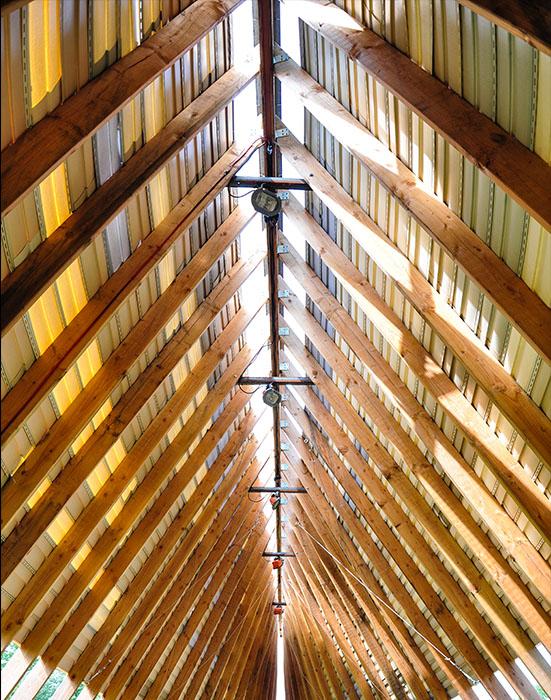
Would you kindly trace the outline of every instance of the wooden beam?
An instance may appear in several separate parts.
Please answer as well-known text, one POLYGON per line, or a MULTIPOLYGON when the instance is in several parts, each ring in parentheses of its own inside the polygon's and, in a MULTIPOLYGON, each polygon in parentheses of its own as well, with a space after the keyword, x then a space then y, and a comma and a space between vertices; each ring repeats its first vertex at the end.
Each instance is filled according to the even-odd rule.
POLYGON ((396 156, 308 74, 289 58, 275 66, 276 75, 309 112, 361 163, 368 169, 387 190, 452 258, 494 303, 545 360, 551 361, 551 311, 538 295, 461 220, 445 203, 396 156))
POLYGON ((240 168, 253 151, 253 145, 241 151, 237 145, 232 145, 150 234, 142 242, 87 303, 68 325, 33 363, 15 385, 2 400, 1 425, 3 443, 21 426, 23 422, 61 379, 120 306, 138 287, 174 243, 189 227, 228 183, 233 173, 240 168))
POLYGON ((56 461, 77 437, 108 398, 112 390, 119 384, 121 377, 133 364, 199 284, 207 271, 224 252, 251 218, 252 212, 238 206, 201 248, 168 288, 148 310, 142 319, 135 325, 86 386, 75 398, 64 413, 50 428, 17 471, 17 476, 2 489, 2 526, 8 523, 38 486, 56 461))
POLYGON ((548 3, 544 0, 459 0, 460 4, 466 7, 487 20, 525 41, 538 50, 551 56, 551 11, 548 3))
MULTIPOLYGON (((114 472, 86 507, 60 543, 39 569, 3 616, 2 629, 5 640, 11 641, 23 622, 41 600, 43 595, 81 548, 86 539, 127 487, 136 473, 212 373, 217 363, 212 367, 212 356, 218 357, 222 344, 209 357, 205 356, 188 376, 171 399, 154 419, 114 472)), ((246 346, 240 351, 219 380, 174 439, 138 488, 146 503, 161 485, 196 438, 206 426, 220 403, 225 398, 259 346, 246 346)), ((82 572, 90 568, 90 581, 139 515, 145 504, 133 511, 139 497, 132 498, 125 506, 127 513, 123 519, 120 513, 116 520, 117 525, 105 534, 105 548, 96 546, 76 573, 81 583, 80 589, 85 588, 88 582, 82 572)), ((74 581, 66 592, 55 601, 43 615, 26 640, 27 646, 39 652, 60 623, 71 604, 71 597, 78 599, 79 588, 74 581)), ((242 326, 235 325, 231 331, 242 331, 242 326)), ((219 337, 226 340, 226 334, 219 337)), ((214 449, 216 443, 209 448, 214 449)))
MULTIPOLYGON (((358 431, 362 430, 362 444, 414 516, 437 546, 468 590, 503 636, 536 677, 550 678, 551 670, 546 664, 542 673, 533 657, 533 644, 490 585, 481 574, 456 540, 444 526, 401 468, 378 444, 378 440, 338 389, 326 375, 321 367, 317 366, 317 373, 309 375, 316 381, 320 374, 322 390, 334 409, 341 415, 350 430, 360 439, 358 431)), ((299 325, 357 401, 368 418, 388 443, 395 446, 408 468, 416 477, 441 511, 450 516, 452 524, 467 541, 480 561, 484 562, 488 549, 501 564, 499 574, 489 571, 491 581, 515 577, 514 572, 493 546, 461 502, 446 485, 399 423, 384 407, 375 393, 313 317, 300 303, 283 299, 286 309, 290 309, 299 325)), ((544 596, 551 587, 551 572, 547 563, 526 539, 527 551, 533 555, 526 561, 530 573, 526 572, 544 596)), ((513 578, 519 588, 524 588, 520 579, 513 578)), ((281 289, 286 287, 281 279, 281 289)), ((550 636, 547 629, 545 640, 550 636)), ((523 538, 520 532, 516 539, 523 538)), ((546 617, 542 609, 541 616, 546 617)))
MULTIPOLYGON (((430 574, 432 580, 445 595, 458 616, 461 616, 486 653, 515 689, 526 695, 533 695, 533 689, 515 666, 513 658, 506 647, 502 645, 492 630, 405 513, 376 476, 366 469, 367 464, 350 439, 312 391, 308 389, 307 396, 308 406, 339 452, 346 455, 347 461, 360 477, 376 502, 384 504, 384 512, 401 536, 395 549, 390 546, 395 536, 350 475, 343 463, 325 448, 324 437, 317 443, 324 446, 324 460, 330 459, 331 469, 355 502, 379 539, 391 553, 397 564, 408 577, 419 593, 423 574, 407 574, 409 558, 404 549, 401 540, 413 551, 421 564, 430 574)), ((377 466, 381 465, 382 473, 386 474, 384 451, 378 441, 370 436, 370 432, 359 416, 341 405, 337 395, 325 393, 331 388, 320 381, 305 350, 301 350, 298 343, 290 336, 290 349, 301 364, 309 369, 309 374, 319 381, 318 386, 363 446, 377 466), (361 427, 355 419, 354 414, 365 428, 361 427)), ((461 632, 456 628, 456 648, 460 643, 465 650, 461 652, 472 668, 496 696, 502 695, 502 689, 485 663, 481 664, 477 654, 473 654, 461 632)), ((408 503, 408 508, 415 508, 415 517, 423 518, 423 528, 429 528, 432 537, 437 529, 416 505, 408 503)), ((401 493, 399 474, 391 475, 391 484, 401 493)), ((451 629, 456 625, 455 618, 448 616, 447 626, 451 629)), ((434 609, 434 603, 426 604, 429 609, 434 609)), ((452 637, 452 633, 447 629, 448 636, 452 637)))
MULTIPOLYGON (((320 468, 318 460, 313 451, 313 445, 307 436, 311 434, 312 428, 304 410, 300 408, 296 400, 292 398, 286 402, 286 409, 302 428, 304 439, 293 442, 308 471, 301 474, 301 478, 308 484, 310 492, 315 495, 318 508, 323 508, 325 517, 332 526, 335 537, 341 546, 346 549, 352 536, 356 539, 378 573, 377 578, 384 582, 409 620, 413 628, 419 631, 433 646, 428 650, 449 680, 465 697, 476 698, 467 679, 453 666, 449 664, 438 654, 433 652, 434 647, 443 649, 444 645, 424 616, 398 576, 370 537, 357 517, 352 517, 335 482, 325 470, 320 468), (347 524, 348 532, 344 530, 337 514, 342 515, 347 524), (304 438, 309 440, 307 448, 304 438)), ((356 573, 364 580, 369 580, 369 569, 361 559, 357 561, 356 573)), ((437 625, 442 627, 442 619, 434 618, 437 625)), ((324 443, 320 442, 320 449, 326 452, 324 443)), ((327 456, 332 460, 332 453, 327 452, 327 456)), ((422 599, 423 589, 418 595, 422 599)), ((382 597, 388 597, 383 592, 382 597)))
MULTIPOLYGON (((122 699, 129 700, 138 696, 142 687, 149 677, 159 659, 170 645, 174 636, 177 637, 154 680, 155 691, 149 690, 152 698, 159 697, 158 692, 168 680, 202 619, 207 612, 214 596, 220 591, 220 597, 215 610, 211 611, 209 617, 221 613, 230 601, 235 590, 239 590, 242 597, 248 578, 262 562, 260 555, 269 538, 269 533, 260 531, 257 537, 248 538, 242 546, 229 549, 219 560, 219 566, 213 571, 213 561, 204 571, 200 569, 197 577, 187 593, 172 610, 170 616, 166 618, 153 643, 148 647, 139 643, 135 645, 110 682, 104 693, 105 700, 115 700, 123 687, 122 699), (212 578, 203 590, 206 582, 203 575, 212 570, 212 578), (189 612, 189 617, 180 633, 178 631, 189 612)), ((190 655, 190 662, 196 661, 202 648, 199 644, 195 644, 190 655)), ((177 698, 180 693, 175 689, 170 691, 177 698)), ((188 678, 183 677, 177 683, 187 682, 188 678)))
MULTIPOLYGON (((391 657, 400 671, 400 661, 405 662, 400 651, 398 656, 390 656, 390 650, 383 645, 383 639, 376 637, 358 600, 354 598, 343 576, 339 576, 334 560, 324 561, 321 556, 302 531, 292 529, 292 540, 297 552, 302 554, 308 561, 333 605, 337 604, 343 616, 348 616, 376 662, 385 680, 385 685, 398 700, 407 700, 404 690, 390 663, 391 657)), ((299 503, 295 514, 300 522, 309 529, 311 522, 299 503)), ((422 686, 418 683, 407 690, 413 692, 415 696, 422 697, 426 692, 422 686)), ((318 531, 317 535, 322 536, 318 531)))
MULTIPOLYGON (((220 487, 208 502, 189 532, 176 548, 164 566, 164 559, 207 498, 200 484, 197 491, 175 519, 176 524, 168 529, 161 541, 163 548, 151 563, 151 567, 142 568, 130 585, 127 597, 121 598, 100 630, 96 633, 93 644, 88 646, 69 673, 77 686, 96 666, 96 670, 88 683, 94 692, 100 692, 115 671, 117 665, 111 665, 111 659, 119 660, 131 646, 148 619, 154 619, 154 611, 173 580, 177 578, 183 586, 190 581, 205 555, 216 543, 240 506, 250 483, 259 468, 256 458, 251 460, 251 451, 245 450, 237 459, 235 466, 223 480, 220 487), (133 610, 133 605, 138 601, 155 573, 158 574, 146 594, 133 610), (109 640, 115 636, 124 623, 124 627, 109 649, 105 650, 109 640), (201 541, 201 549, 196 547, 201 541)), ((214 472, 220 478, 234 453, 235 447, 231 445, 227 454, 222 453, 213 466, 214 472)))
MULTIPOLYGON (((203 536, 208 533, 203 545, 212 547, 239 504, 258 468, 254 461, 244 472, 245 483, 240 479, 242 472, 238 469, 232 469, 184 539, 177 543, 204 501, 205 495, 201 484, 189 501, 178 513, 158 544, 154 554, 149 558, 147 567, 142 567, 127 589, 124 596, 120 597, 104 624, 96 633, 93 645, 89 645, 69 674, 76 687, 89 671, 109 640, 113 638, 121 625, 131 617, 132 627, 126 626, 98 665, 99 669, 88 684, 91 688, 101 687, 103 677, 109 677, 115 670, 111 660, 120 658, 163 595, 172 580, 177 577, 185 584, 186 578, 180 571, 203 536), (133 608, 157 572, 154 582, 135 610, 133 608), (217 518, 217 511, 223 507, 222 514, 217 518), (227 499, 235 486, 235 492, 227 499), (80 671, 85 675, 78 679, 80 671)), ((97 608, 128 566, 127 553, 124 547, 117 553, 92 590, 88 593, 67 623, 64 630, 73 619, 79 630, 93 615, 97 608)), ((137 536, 128 541, 130 560, 145 542, 149 532, 147 518, 139 526, 137 536), (138 541, 138 550, 133 550, 134 544, 138 541)), ((232 457, 223 451, 213 466, 213 475, 223 473, 232 457)), ((42 678, 34 676, 34 669, 29 672, 36 691, 58 664, 55 660, 48 668, 46 676, 42 678)), ((204 555, 197 560, 195 552, 190 560, 190 575, 196 570, 204 555)), ((28 647, 25 639, 24 648, 28 647)))
POLYGON ((2 282, 2 335, 6 332, 105 227, 127 204, 133 196, 142 190, 151 178, 205 126, 245 87, 256 77, 258 70, 257 59, 252 59, 230 69, 148 142, 121 168, 99 188, 2 282))
MULTIPOLYGON (((2 152, 1 174, 3 182, 1 201, 2 217, 9 211, 88 138, 135 97, 142 90, 171 66, 230 14, 244 0, 197 0, 191 6, 134 49, 81 88, 22 135, 2 152)), ((15 2, 2 2, 2 15, 22 6, 21 0, 15 2)))
POLYGON ((278 140, 282 155, 292 163, 300 175, 309 181, 314 192, 336 217, 365 251, 369 251, 369 257, 381 270, 392 278, 402 294, 414 306, 496 405, 518 430, 532 448, 551 463, 551 424, 541 409, 536 406, 515 380, 420 272, 352 198, 323 167, 310 152, 292 136, 288 135, 278 140))
POLYGON ((155 362, 150 364, 118 402, 74 457, 72 457, 45 492, 13 530, 2 544, 2 583, 11 574, 27 552, 66 504, 71 497, 117 440, 138 412, 142 408, 184 355, 200 337, 256 267, 258 258, 254 256, 248 262, 239 261, 221 281, 170 340, 157 357, 155 362))
MULTIPOLYGON (((480 480, 426 411, 422 408, 398 375, 384 359, 346 311, 329 292, 312 269, 302 262, 287 239, 280 235, 280 241, 289 247, 289 253, 282 256, 286 266, 353 352, 366 367, 382 392, 437 459, 443 470, 471 505, 477 514, 481 516, 505 549, 516 560, 516 547, 532 546, 503 509, 498 507, 480 480)), ((502 588, 523 618, 544 644, 551 645, 547 616, 520 578, 511 568, 499 551, 480 529, 461 504, 459 522, 445 502, 449 492, 436 473, 425 470, 425 474, 440 495, 439 501, 446 517, 462 532, 462 536, 494 579, 500 581, 502 588)), ((527 566, 521 554, 517 561, 525 572, 527 566)), ((296 308, 299 303, 297 297, 291 296, 292 307, 296 308)), ((378 400, 373 403, 374 408, 379 404, 378 400)))
MULTIPOLYGON (((309 243, 325 262, 368 318, 429 391, 450 420, 462 430, 469 441, 498 479, 503 480, 518 502, 530 499, 526 515, 544 536, 548 536, 549 505, 544 496, 535 486, 529 476, 490 427, 425 348, 399 318, 397 314, 381 299, 363 275, 306 211, 292 197, 285 210, 300 227, 301 232, 309 243)), ((434 442, 435 451, 438 444, 434 442)))
POLYGON ((407 56, 375 33, 363 27, 346 12, 327 0, 305 0, 299 3, 285 0, 285 5, 322 36, 341 50, 352 60, 394 95, 509 195, 524 209, 546 228, 551 230, 551 201, 548 190, 551 169, 543 160, 435 77, 417 65, 407 56))
MULTIPOLYGON (((334 528, 341 529, 332 509, 325 499, 317 497, 318 487, 309 470, 315 465, 315 458, 297 432, 290 423, 284 432, 288 436, 300 457, 308 461, 309 467, 300 469, 292 458, 291 465, 297 479, 301 480, 308 490, 309 494, 306 498, 301 498, 300 502, 311 520, 316 523, 315 529, 323 538, 326 544, 337 558, 343 561, 376 592, 384 599, 385 595, 377 580, 348 537, 337 537, 334 528)), ((419 682, 424 682, 434 697, 443 699, 447 697, 444 689, 424 655, 415 643, 400 619, 389 614, 376 599, 366 595, 365 589, 358 587, 356 581, 345 572, 348 584, 355 592, 369 618, 375 626, 378 636, 382 638, 390 635, 390 645, 395 644, 394 638, 406 652, 408 661, 412 665, 419 682)))
MULTIPOLYGON (((378 638, 382 640, 403 676, 413 690, 416 697, 422 697, 426 691, 421 684, 425 682, 434 698, 447 698, 445 690, 428 663, 405 629, 396 618, 388 626, 384 614, 384 607, 379 610, 380 604, 365 591, 350 575, 343 571, 342 573, 360 604, 367 618, 373 626, 378 638)), ((313 525, 309 530, 317 533, 337 558, 352 566, 361 559, 357 551, 350 543, 345 541, 346 552, 340 545, 329 525, 333 516, 331 509, 320 499, 314 497, 317 487, 307 471, 306 478, 302 483, 311 485, 308 496, 301 498, 295 509, 303 517, 307 517, 313 525)), ((292 443, 298 450, 307 448, 295 430, 288 427, 284 432, 297 441, 292 443)), ((367 577, 373 591, 379 586, 368 567, 362 566, 362 575, 368 572, 367 577)), ((292 467, 297 479, 301 480, 304 475, 293 462, 292 467)), ((305 540, 301 533, 297 532, 301 537, 301 541, 305 540)))
MULTIPOLYGON (((220 605, 219 599, 194 645, 193 652, 197 648, 197 654, 190 653, 180 670, 170 690, 174 697, 185 692, 187 697, 196 698, 215 657, 217 666, 223 670, 226 662, 220 657, 233 647, 232 640, 236 642, 236 637, 243 627, 245 638, 249 637, 256 618, 255 614, 262 600, 262 592, 271 582, 270 573, 263 559, 259 558, 251 575, 246 574, 235 589, 231 598, 225 606, 220 605)), ((158 682, 159 673, 145 695, 155 699, 167 683, 158 682)))

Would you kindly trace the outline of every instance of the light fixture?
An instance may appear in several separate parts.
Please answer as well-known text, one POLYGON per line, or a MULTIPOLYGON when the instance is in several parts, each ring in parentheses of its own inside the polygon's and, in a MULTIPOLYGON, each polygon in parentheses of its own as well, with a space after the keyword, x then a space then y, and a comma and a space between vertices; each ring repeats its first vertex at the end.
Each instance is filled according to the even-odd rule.
POLYGON ((274 192, 264 188, 258 188, 252 193, 251 202, 255 210, 267 217, 275 217, 281 212, 281 201, 274 192))
POLYGON ((267 405, 271 407, 277 406, 280 402, 282 398, 281 393, 272 385, 268 385, 263 393, 263 402, 267 405))

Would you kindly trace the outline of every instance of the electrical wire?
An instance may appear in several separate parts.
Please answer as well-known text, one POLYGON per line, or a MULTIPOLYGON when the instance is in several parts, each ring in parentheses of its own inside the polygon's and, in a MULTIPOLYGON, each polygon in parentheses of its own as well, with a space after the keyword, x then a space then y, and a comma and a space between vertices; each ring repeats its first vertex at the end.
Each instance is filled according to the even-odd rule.
POLYGON ((440 655, 444 660, 452 665, 466 677, 472 685, 479 683, 479 681, 463 670, 454 660, 435 645, 420 632, 406 618, 401 615, 389 604, 370 588, 343 563, 335 556, 313 535, 299 522, 297 517, 295 524, 301 529, 339 565, 343 569, 350 575, 363 587, 367 590, 369 594, 377 600, 427 643, 431 649, 440 655))
POLYGON ((252 189, 241 195, 236 195, 229 192, 229 196, 235 199, 239 199, 247 196, 252 194, 255 190, 256 189, 252 189))

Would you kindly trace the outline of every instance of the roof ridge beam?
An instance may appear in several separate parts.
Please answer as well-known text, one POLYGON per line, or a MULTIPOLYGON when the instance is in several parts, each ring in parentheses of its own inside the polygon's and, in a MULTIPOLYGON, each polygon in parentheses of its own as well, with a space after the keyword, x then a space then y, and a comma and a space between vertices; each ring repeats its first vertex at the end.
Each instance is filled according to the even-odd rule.
POLYGON ((238 93, 254 79, 258 72, 258 59, 254 58, 231 68, 217 80, 143 146, 119 170, 84 201, 82 205, 45 240, 10 274, 2 282, 2 335, 6 332, 107 225, 148 182, 159 172, 169 159, 179 152, 197 133, 214 119, 238 93))
POLYGON ((336 139, 351 155, 362 163, 423 228, 461 267, 464 271, 484 292, 546 361, 551 363, 551 311, 539 296, 473 231, 419 178, 387 147, 365 127, 339 102, 290 58, 275 65, 276 75, 303 105, 336 139))
POLYGON ((547 185, 550 179, 550 168, 542 159, 434 76, 424 70, 391 44, 375 33, 359 24, 344 10, 326 0, 305 0, 295 5, 288 0, 283 0, 285 5, 318 33, 341 50, 402 102, 516 201, 524 209, 547 229, 551 229, 551 205, 547 185), (324 21, 323 11, 328 20, 324 21))
POLYGON ((170 67, 185 53, 193 47, 244 1, 242 0, 197 0, 193 4, 154 34, 82 87, 75 93, 23 134, 12 144, 3 150, 1 172, 3 183, 1 202, 2 217, 12 209, 18 201, 35 187, 79 146, 157 77, 170 67), (21 169, 21 163, 25 163, 25 168, 21 169))

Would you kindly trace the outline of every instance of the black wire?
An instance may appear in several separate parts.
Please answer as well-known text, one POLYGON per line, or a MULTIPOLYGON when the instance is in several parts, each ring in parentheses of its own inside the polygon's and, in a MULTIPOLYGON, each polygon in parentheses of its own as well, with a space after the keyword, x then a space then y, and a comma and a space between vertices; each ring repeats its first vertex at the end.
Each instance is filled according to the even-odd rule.
POLYGON ((252 189, 247 192, 243 194, 239 195, 232 194, 231 192, 228 192, 229 196, 235 199, 237 199, 245 197, 251 194, 256 190, 254 189, 252 189))
POLYGON ((238 388, 244 393, 251 396, 252 395, 256 393, 262 386, 263 385, 259 385, 257 388, 250 392, 243 389, 241 385, 237 384, 238 388))

